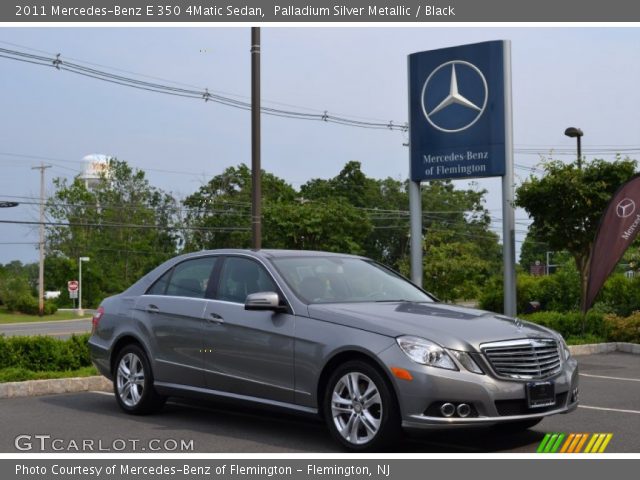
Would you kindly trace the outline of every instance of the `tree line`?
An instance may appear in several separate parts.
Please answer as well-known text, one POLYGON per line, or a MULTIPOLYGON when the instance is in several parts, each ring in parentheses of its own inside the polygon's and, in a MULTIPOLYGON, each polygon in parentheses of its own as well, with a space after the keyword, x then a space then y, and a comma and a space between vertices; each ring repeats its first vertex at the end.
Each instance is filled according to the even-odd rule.
MULTIPOLYGON (((83 264, 83 297, 86 305, 96 305, 103 297, 122 291, 151 269, 176 254, 216 248, 251 248, 251 170, 244 164, 228 168, 182 200, 150 184, 144 171, 133 168, 124 161, 112 159, 105 175, 89 189, 80 178, 54 180, 55 191, 47 205, 47 216, 55 225, 47 226, 46 288, 64 291, 60 303, 68 303, 66 281, 77 278, 79 256, 90 257, 90 262, 83 264)), ((350 161, 332 178, 310 180, 297 189, 283 179, 262 171, 263 215, 263 248, 319 250, 365 255, 408 274, 409 222, 407 183, 393 178, 377 179, 366 176, 359 162, 350 161)), ((447 181, 425 183, 422 192, 426 254, 430 261, 425 263, 425 287, 444 300, 476 297, 482 284, 501 268, 501 248, 496 234, 490 230, 491 218, 485 206, 486 191, 478 188, 460 189, 447 181)))

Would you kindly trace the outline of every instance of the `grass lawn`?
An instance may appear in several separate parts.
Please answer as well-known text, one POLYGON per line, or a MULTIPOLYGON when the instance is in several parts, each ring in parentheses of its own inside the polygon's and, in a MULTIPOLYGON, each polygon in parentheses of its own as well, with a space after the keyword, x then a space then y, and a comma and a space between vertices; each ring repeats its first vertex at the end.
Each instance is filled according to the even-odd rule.
MULTIPOLYGON (((75 312, 71 311, 59 311, 52 315, 48 315, 41 317, 37 315, 29 315, 17 313, 12 313, 7 311, 6 307, 0 305, 0 324, 18 323, 27 322, 58 321, 56 320, 70 320, 79 318, 75 312)), ((91 315, 84 315, 86 316, 81 318, 91 318, 91 315)))
POLYGON ((75 370, 61 371, 33 371, 25 368, 9 367, 0 369, 0 383, 44 379, 51 379, 77 377, 82 377, 98 375, 97 370, 92 365, 75 370))

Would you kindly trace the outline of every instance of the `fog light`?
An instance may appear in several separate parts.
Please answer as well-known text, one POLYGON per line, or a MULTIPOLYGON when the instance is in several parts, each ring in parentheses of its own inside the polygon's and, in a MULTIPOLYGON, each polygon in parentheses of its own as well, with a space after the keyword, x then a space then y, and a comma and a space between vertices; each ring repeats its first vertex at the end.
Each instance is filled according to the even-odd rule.
POLYGON ((457 411, 458 415, 463 418, 467 417, 469 416, 471 412, 471 408, 468 404, 464 403, 463 403, 459 405, 458 404, 457 411))
POLYGON ((445 417, 452 417, 455 413, 456 409, 454 405, 451 403, 444 403, 440 408, 440 410, 441 414, 445 417))
POLYGON ((579 390, 577 387, 572 390, 571 399, 571 403, 574 403, 578 401, 579 397, 579 390))

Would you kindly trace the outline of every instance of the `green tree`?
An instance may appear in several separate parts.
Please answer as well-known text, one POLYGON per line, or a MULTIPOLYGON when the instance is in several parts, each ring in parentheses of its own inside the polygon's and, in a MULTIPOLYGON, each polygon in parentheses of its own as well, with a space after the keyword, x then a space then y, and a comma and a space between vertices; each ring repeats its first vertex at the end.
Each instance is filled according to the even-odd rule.
POLYGON ((361 217, 371 222, 373 233, 365 238, 361 245, 363 254, 374 259, 397 268, 402 257, 406 254, 408 242, 408 199, 405 183, 391 178, 379 180, 368 177, 362 170, 360 162, 350 160, 335 177, 328 179, 313 179, 301 186, 300 193, 303 199, 319 202, 325 202, 332 199, 359 209, 361 217))
POLYGON ((559 161, 550 161, 543 164, 544 173, 542 177, 531 176, 516 190, 516 205, 525 209, 533 220, 532 231, 535 235, 535 240, 548 244, 550 249, 556 251, 567 250, 572 256, 580 274, 581 284, 581 306, 585 302, 591 250, 598 224, 607 205, 616 189, 633 175, 636 169, 636 162, 630 159, 618 160, 611 162, 596 159, 590 162, 585 162, 580 170, 576 164, 566 164, 559 161))
MULTIPOLYGON (((262 171, 262 214, 263 232, 262 244, 264 248, 320 250, 365 253, 362 247, 371 232, 371 224, 361 216, 361 212, 342 199, 332 195, 309 200, 301 197, 291 185, 275 175, 262 171)), ((187 232, 186 250, 224 248, 251 248, 250 220, 251 192, 251 170, 243 164, 229 168, 185 199, 184 204, 188 208, 187 225, 194 230, 187 232)))
MULTIPOLYGON (((396 268, 404 268, 408 251, 409 237, 409 203, 406 183, 390 178, 378 180, 368 177, 362 172, 360 162, 350 161, 335 177, 328 179, 314 179, 301 186, 300 193, 305 200, 323 201, 332 198, 347 203, 360 210, 363 217, 367 217, 373 226, 373 234, 367 237, 363 245, 365 255, 396 268)), ((473 242, 479 245, 483 259, 490 262, 494 269, 500 269, 500 248, 497 241, 498 237, 489 230, 491 219, 484 205, 485 190, 458 189, 449 181, 435 181, 423 184, 422 189, 423 215, 423 227, 425 232, 456 233, 458 238, 467 242, 473 242)))
POLYGON ((372 226, 368 219, 362 216, 360 211, 348 204, 334 199, 329 199, 324 202, 284 202, 268 203, 265 208, 264 223, 264 237, 263 241, 265 248, 274 248, 316 250, 360 254, 365 254, 363 246, 372 232, 372 226))
MULTIPOLYGON (((143 171, 132 168, 125 162, 114 159, 109 162, 108 168, 97 184, 88 190, 78 177, 71 182, 59 178, 54 180, 55 192, 47 206, 47 214, 53 222, 62 224, 48 228, 47 236, 48 264, 64 264, 66 274, 76 276, 78 257, 89 256, 91 261, 83 265, 83 305, 94 305, 105 296, 122 291, 143 275, 163 261, 175 255, 179 238, 176 233, 177 207, 175 199, 169 194, 150 185, 143 171)), ((57 278, 56 286, 64 285, 67 281, 57 278)))
POLYGON ((482 287, 492 275, 493 269, 491 262, 484 258, 481 245, 467 238, 461 237, 454 232, 444 232, 433 230, 425 234, 423 267, 424 275, 424 288, 437 296, 440 300, 450 302, 463 299, 473 299, 478 297, 482 287))
MULTIPOLYGON (((236 167, 227 168, 223 173, 212 178, 208 183, 186 198, 183 203, 187 210, 185 222, 190 229, 185 232, 185 251, 221 248, 251 248, 251 171, 244 163, 236 167)), ((295 189, 281 179, 269 173, 261 171, 263 211, 266 204, 293 202, 297 195, 295 189)))

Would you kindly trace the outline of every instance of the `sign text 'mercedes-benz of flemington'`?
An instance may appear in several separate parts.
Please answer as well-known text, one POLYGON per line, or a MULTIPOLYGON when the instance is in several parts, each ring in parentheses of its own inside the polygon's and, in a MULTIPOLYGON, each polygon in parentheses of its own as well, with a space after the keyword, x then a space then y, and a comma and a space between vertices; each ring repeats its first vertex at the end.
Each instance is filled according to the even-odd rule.
POLYGON ((504 58, 505 41, 487 42, 416 53, 409 56, 409 92, 411 169, 410 176, 413 181, 500 176, 505 174, 505 130, 506 124, 504 58))

